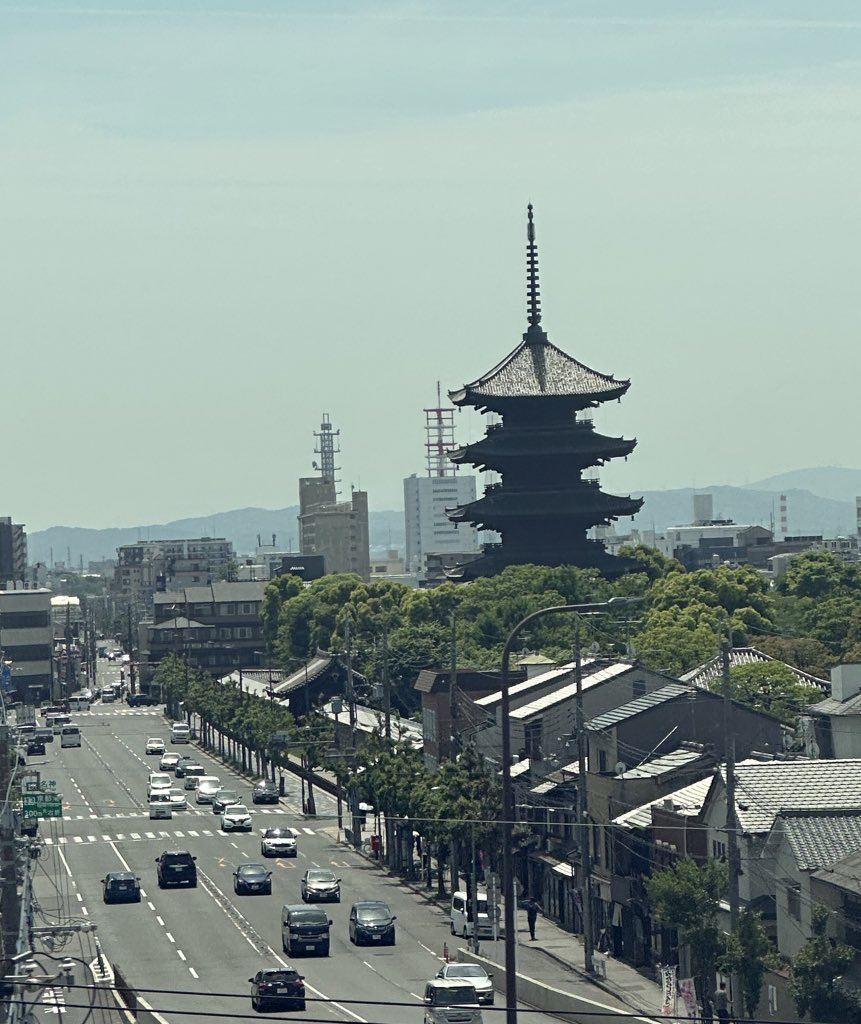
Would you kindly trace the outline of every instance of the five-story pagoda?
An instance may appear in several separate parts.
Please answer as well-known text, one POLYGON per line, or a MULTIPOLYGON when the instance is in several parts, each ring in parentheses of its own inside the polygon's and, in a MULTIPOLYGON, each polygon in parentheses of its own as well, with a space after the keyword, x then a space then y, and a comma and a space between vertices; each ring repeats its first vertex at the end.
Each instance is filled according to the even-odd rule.
POLYGON ((606 576, 618 575, 630 567, 628 560, 608 555, 602 542, 587 537, 590 528, 638 513, 643 500, 605 494, 596 481, 583 479, 583 470, 632 453, 637 441, 598 434, 590 419, 577 415, 610 399, 621 399, 631 382, 599 373, 572 358, 551 343, 541 325, 537 250, 531 204, 528 208, 527 256, 528 286, 528 328, 519 346, 484 376, 449 395, 454 404, 497 413, 501 422, 489 425, 482 441, 449 451, 452 461, 498 472, 502 482, 489 486, 478 500, 446 510, 449 519, 500 533, 501 544, 485 545, 483 556, 452 571, 452 578, 463 579, 493 575, 512 564, 571 565, 596 568, 606 576))

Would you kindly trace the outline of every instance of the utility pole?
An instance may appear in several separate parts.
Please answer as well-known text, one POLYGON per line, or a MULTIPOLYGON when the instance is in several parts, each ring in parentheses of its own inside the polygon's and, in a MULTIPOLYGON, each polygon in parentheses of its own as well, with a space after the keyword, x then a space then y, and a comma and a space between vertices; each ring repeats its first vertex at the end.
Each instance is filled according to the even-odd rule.
MULTIPOLYGON (((724 693, 723 698, 723 724, 726 768, 726 812, 727 854, 729 876, 728 887, 728 901, 730 909, 730 926, 733 933, 737 930, 740 910, 738 838, 737 833, 735 762, 735 739, 732 720, 733 705, 730 696, 730 666, 731 634, 721 642, 721 664, 724 693)), ((733 974, 731 991, 733 1004, 740 998, 740 988, 737 976, 733 974)))
POLYGON ((389 673, 388 656, 388 625, 384 621, 382 634, 383 654, 383 665, 382 672, 383 676, 385 737, 387 741, 391 741, 391 685, 389 673))
POLYGON ((451 626, 450 651, 451 656, 449 688, 449 711, 450 723, 449 756, 453 760, 460 748, 460 741, 458 719, 459 712, 457 690, 457 651, 456 618, 454 609, 452 609, 450 622, 451 626))
POLYGON ((591 849, 591 839, 588 817, 587 761, 586 739, 583 706, 580 615, 578 611, 575 615, 575 641, 574 645, 575 665, 574 669, 575 681, 575 700, 578 766, 577 799, 581 860, 581 867, 583 875, 583 922, 585 970, 590 976, 594 971, 593 956, 594 952, 592 910, 591 849))
MULTIPOLYGON (((351 738, 351 748, 355 756, 356 744, 356 713, 352 658, 350 620, 346 617, 344 626, 345 642, 346 682, 351 738)), ((351 816, 351 833, 355 848, 361 848, 361 821, 358 804, 358 792, 355 782, 355 776, 352 772, 348 795, 348 799, 351 816)))
MULTIPOLYGON (((17 853, 15 839, 14 813, 11 798, 6 798, 0 816, 0 919, 2 923, 2 941, 5 966, 4 975, 9 973, 9 959, 15 955, 21 909, 17 885, 17 853)), ((12 762, 14 756, 11 727, 4 723, 0 728, 0 794, 10 794, 12 775, 15 769, 12 762)))
POLYGON ((130 694, 136 694, 133 634, 132 625, 132 613, 131 602, 127 606, 127 635, 128 651, 130 659, 129 667, 130 694))

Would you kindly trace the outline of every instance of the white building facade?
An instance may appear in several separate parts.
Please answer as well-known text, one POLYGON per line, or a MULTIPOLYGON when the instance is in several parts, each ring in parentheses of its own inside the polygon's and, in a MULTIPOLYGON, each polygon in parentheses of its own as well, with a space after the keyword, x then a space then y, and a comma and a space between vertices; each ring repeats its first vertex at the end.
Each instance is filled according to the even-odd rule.
POLYGON ((479 534, 473 527, 451 523, 445 513, 445 508, 468 503, 476 499, 476 477, 467 475, 421 476, 414 474, 404 480, 404 494, 406 549, 406 569, 421 579, 425 576, 428 554, 477 554, 480 550, 479 534))
POLYGON ((31 704, 52 694, 53 636, 51 618, 51 592, 45 588, 27 589, 23 588, 0 590, 0 659, 8 673, 11 693, 15 699, 31 704))

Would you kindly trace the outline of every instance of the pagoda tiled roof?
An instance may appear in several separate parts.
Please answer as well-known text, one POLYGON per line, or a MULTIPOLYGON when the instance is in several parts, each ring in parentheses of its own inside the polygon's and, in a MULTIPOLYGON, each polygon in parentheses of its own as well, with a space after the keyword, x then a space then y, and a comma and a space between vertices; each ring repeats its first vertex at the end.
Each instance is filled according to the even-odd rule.
POLYGON ((450 460, 456 463, 468 461, 474 464, 484 464, 488 459, 496 463, 511 458, 534 458, 538 456, 547 456, 557 460, 561 457, 570 457, 581 460, 585 464, 630 454, 636 446, 637 440, 599 434, 589 427, 578 424, 564 430, 554 427, 515 430, 502 426, 489 430, 485 437, 476 442, 453 449, 447 453, 450 460))
POLYGON ((550 491, 519 491, 499 485, 488 488, 481 498, 454 509, 447 509, 446 513, 452 521, 485 521, 485 517, 517 518, 530 515, 578 517, 596 517, 635 515, 642 507, 643 499, 607 494, 595 486, 584 482, 584 486, 576 490, 568 489, 558 489, 550 491))
POLYGON ((619 380, 594 370, 570 356, 550 342, 538 325, 531 325, 522 342, 504 359, 484 376, 458 390, 449 393, 452 401, 457 405, 479 405, 490 404, 496 399, 529 398, 576 398, 599 402, 621 397, 629 388, 630 380, 619 380))

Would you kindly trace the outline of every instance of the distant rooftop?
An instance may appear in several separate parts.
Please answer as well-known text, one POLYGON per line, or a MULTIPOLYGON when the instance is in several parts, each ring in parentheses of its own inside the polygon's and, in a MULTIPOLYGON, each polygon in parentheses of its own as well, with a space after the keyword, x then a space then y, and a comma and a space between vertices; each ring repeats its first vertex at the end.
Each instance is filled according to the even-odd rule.
MULTIPOLYGON (((721 677, 722 669, 722 655, 716 655, 712 659, 682 675, 680 680, 705 689, 710 689, 710 685, 721 677)), ((786 664, 752 647, 732 648, 730 652, 730 667, 773 662, 780 664, 786 664)), ((829 693, 831 686, 830 681, 809 674, 787 664, 800 683, 818 688, 824 693, 829 693)))
POLYGON ((652 826, 652 807, 663 807, 685 817, 696 817, 704 805, 714 779, 710 776, 667 795, 651 801, 621 815, 613 820, 613 824, 627 828, 648 828, 652 826))

